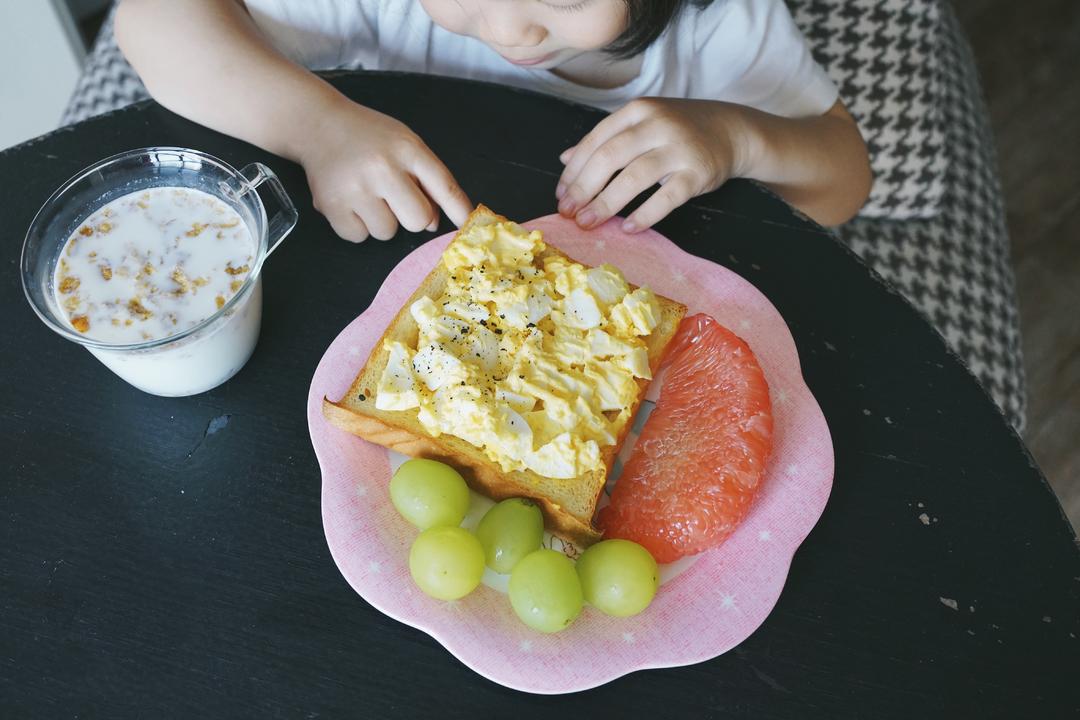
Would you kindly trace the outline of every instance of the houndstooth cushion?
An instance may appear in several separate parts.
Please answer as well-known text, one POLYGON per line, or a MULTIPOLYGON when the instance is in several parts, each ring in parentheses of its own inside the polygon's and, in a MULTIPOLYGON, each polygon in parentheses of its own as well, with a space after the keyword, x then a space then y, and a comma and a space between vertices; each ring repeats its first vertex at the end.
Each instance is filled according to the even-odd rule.
POLYGON ((113 32, 115 7, 109 13, 87 58, 85 66, 67 107, 60 120, 60 126, 64 126, 147 99, 149 95, 145 87, 118 47, 113 32))
POLYGON ((949 157, 944 151, 945 131, 942 110, 942 45, 950 40, 942 28, 941 0, 787 0, 795 21, 809 41, 814 56, 837 86, 842 100, 858 122, 870 153, 875 184, 859 216, 898 219, 933 217, 939 212, 949 157))
MULTIPOLYGON (((870 204, 857 219, 838 229, 838 235, 922 310, 981 381, 1015 427, 1023 428, 1025 396, 1012 270, 992 143, 972 58, 950 7, 937 0, 788 0, 818 57, 838 84, 841 95, 863 127, 877 178, 872 199, 891 218, 936 206, 937 214, 921 220, 873 219, 870 204)), ((144 87, 115 44, 110 16, 98 38, 61 124, 76 122, 148 97, 144 87)))
POLYGON ((884 277, 897 287, 928 317, 983 384, 1014 427, 1021 431, 1025 423, 1026 395, 1018 317, 1009 244, 988 116, 980 91, 973 57, 950 6, 943 6, 942 18, 944 29, 941 56, 942 100, 940 110, 946 131, 944 141, 948 154, 939 214, 931 219, 900 222, 859 218, 837 229, 839 236, 884 277))

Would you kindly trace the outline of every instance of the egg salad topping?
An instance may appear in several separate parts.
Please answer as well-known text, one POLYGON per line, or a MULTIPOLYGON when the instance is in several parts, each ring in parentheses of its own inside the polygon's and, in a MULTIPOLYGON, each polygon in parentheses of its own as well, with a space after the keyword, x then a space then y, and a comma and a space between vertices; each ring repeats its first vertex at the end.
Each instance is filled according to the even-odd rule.
POLYGON ((419 328, 416 346, 387 340, 388 361, 375 394, 378 410, 418 410, 418 420, 433 436, 448 433, 476 445, 505 471, 528 469, 549 478, 573 478, 603 467, 601 447, 613 445, 627 421, 639 390, 635 378, 652 378, 644 338, 653 331, 661 316, 654 293, 643 287, 632 291, 618 268, 606 264, 592 269, 558 256, 537 257, 546 249, 540 231, 527 232, 515 223, 494 221, 457 236, 441 257, 450 278, 440 298, 421 297, 409 309, 419 328))

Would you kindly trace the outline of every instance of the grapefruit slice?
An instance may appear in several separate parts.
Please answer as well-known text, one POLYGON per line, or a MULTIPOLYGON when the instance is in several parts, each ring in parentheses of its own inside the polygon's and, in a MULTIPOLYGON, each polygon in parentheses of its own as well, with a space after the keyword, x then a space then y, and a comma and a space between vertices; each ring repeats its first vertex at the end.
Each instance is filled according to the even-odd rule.
POLYGON ((606 537, 636 541, 650 551, 658 562, 664 563, 717 546, 724 541, 746 515, 761 486, 772 445, 773 422, 767 383, 761 368, 747 343, 704 313, 685 318, 665 357, 666 374, 659 399, 612 493, 610 505, 600 511, 598 522, 606 537))

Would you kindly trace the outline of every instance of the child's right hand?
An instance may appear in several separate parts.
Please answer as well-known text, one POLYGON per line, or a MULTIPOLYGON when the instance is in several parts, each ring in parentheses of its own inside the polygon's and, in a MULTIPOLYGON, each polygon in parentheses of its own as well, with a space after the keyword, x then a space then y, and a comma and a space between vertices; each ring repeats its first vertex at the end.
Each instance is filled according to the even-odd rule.
POLYGON ((400 121, 342 98, 343 102, 327 113, 299 150, 299 160, 305 169, 312 194, 315 209, 325 215, 336 233, 346 240, 360 242, 371 236, 384 241, 393 237, 400 225, 412 232, 437 229, 440 207, 457 227, 462 224, 472 209, 469 199, 446 167, 417 135, 400 121))

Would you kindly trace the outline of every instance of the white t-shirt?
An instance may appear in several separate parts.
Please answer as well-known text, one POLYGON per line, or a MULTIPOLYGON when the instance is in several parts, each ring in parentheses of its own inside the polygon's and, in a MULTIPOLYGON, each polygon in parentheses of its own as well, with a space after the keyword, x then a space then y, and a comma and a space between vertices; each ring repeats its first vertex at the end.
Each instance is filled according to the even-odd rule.
POLYGON ((786 117, 821 115, 837 101, 837 89, 814 59, 782 0, 716 0, 702 10, 690 4, 645 52, 639 76, 624 85, 609 89, 590 88, 564 79, 547 70, 514 65, 478 39, 452 33, 434 24, 417 0, 244 0, 253 19, 272 44, 296 62, 312 69, 353 68, 415 72, 481 80, 540 91, 610 111, 637 97, 650 96, 720 100, 745 105, 786 117))

